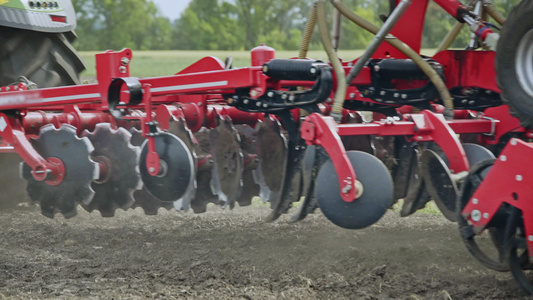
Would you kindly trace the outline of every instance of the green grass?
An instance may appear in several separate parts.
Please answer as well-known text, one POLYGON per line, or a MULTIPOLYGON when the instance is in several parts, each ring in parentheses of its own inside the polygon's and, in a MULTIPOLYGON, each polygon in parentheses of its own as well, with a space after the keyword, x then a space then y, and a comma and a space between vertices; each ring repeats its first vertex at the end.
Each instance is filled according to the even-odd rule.
MULTIPOLYGON (((208 56, 215 56, 223 61, 228 57, 233 57, 233 67, 246 67, 251 65, 250 60, 250 52, 246 51, 134 51, 130 69, 131 76, 140 77, 149 77, 173 75, 188 66, 202 58, 208 56)), ((82 73, 82 80, 92 81, 96 79, 95 58, 95 54, 100 52, 84 51, 80 54, 88 69, 82 73)), ((346 60, 351 60, 360 56, 363 50, 355 50, 353 51, 339 51, 339 56, 346 60)), ((298 55, 297 51, 276 51, 276 58, 292 58, 298 55)), ((308 57, 319 59, 327 60, 327 54, 323 51, 310 51, 308 57)))

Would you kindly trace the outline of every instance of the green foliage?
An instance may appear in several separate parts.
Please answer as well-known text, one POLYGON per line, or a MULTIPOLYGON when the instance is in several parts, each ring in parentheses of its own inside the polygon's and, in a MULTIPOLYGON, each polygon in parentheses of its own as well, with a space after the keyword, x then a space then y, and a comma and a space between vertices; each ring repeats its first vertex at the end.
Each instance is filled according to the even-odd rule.
POLYGON ((77 13, 78 24, 77 31, 79 38, 77 43, 77 47, 82 50, 88 50, 121 49, 126 47, 141 50, 164 49, 168 49, 170 45, 172 26, 169 20, 161 16, 153 2, 146 0, 72 0, 77 13))
MULTIPOLYGON (((172 22, 160 14, 151 0, 73 0, 78 19, 77 32, 79 36, 77 47, 82 50, 92 50, 119 49, 127 47, 137 50, 165 50, 169 49, 188 50, 249 50, 263 42, 279 50, 297 50, 300 43, 300 36, 314 1, 306 0, 192 0, 178 19, 172 22)), ((422 48, 436 48, 457 21, 430 0, 425 20, 422 43, 422 48)), ((388 0, 343 0, 345 4, 365 19, 379 26, 383 24, 379 14, 388 15, 390 11, 388 0)), ((374 36, 342 17, 340 49, 364 49, 374 36)), ((505 15, 521 0, 499 0, 493 4, 505 15)), ((470 40, 470 32, 466 26, 451 47, 464 48, 470 40)), ((316 28, 309 48, 315 50, 322 49, 316 28)), ((328 18, 331 18, 333 6, 327 3, 328 18)))

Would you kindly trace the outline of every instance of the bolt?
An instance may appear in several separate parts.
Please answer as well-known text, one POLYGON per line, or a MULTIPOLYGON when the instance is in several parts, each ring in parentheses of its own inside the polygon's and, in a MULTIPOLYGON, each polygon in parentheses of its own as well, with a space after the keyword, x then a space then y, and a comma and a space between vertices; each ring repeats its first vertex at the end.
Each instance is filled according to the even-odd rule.
POLYGON ((507 159, 508 158, 504 155, 501 155, 500 158, 501 161, 506 161, 507 159))
POLYGON ((204 104, 202 102, 198 102, 197 104, 198 106, 202 106, 204 104))
POLYGON ((375 67, 374 65, 374 70, 377 72, 381 71, 380 70, 380 68, 377 64, 375 67))
POLYGON ((355 93, 350 93, 349 96, 351 98, 355 98, 355 93))
POLYGON ((124 58, 121 58, 121 62, 124 66, 129 64, 130 60, 126 57, 122 57, 124 58))
POLYGON ((149 170, 150 174, 151 173, 155 172, 155 168, 154 167, 150 167, 149 170))
POLYGON ((266 104, 265 102, 263 105, 264 108, 267 108, 268 106, 267 102, 266 104))
POLYGON ((352 188, 353 187, 349 184, 347 184, 343 187, 342 192, 343 193, 348 193, 352 188))
POLYGON ((511 139, 510 144, 514 146, 515 145, 517 145, 517 140, 515 139, 511 139))
POLYGON ((127 69, 125 66, 120 66, 119 68, 119 72, 122 73, 126 73, 127 69))
POLYGON ((523 179, 524 178, 520 175, 516 175, 516 177, 515 177, 517 181, 522 181, 523 179))
POLYGON ((386 94, 386 92, 385 91, 381 91, 380 94, 381 96, 382 94, 382 96, 386 94))
POLYGON ((418 136, 417 138, 418 140, 422 140, 422 136, 418 136))
POLYGON ((309 68, 311 69, 309 70, 311 74, 315 74, 317 72, 316 68, 312 67, 313 68, 309 68))
POLYGON ((477 205, 479 201, 477 198, 475 198, 472 200, 473 204, 476 204, 477 205))
POLYGON ((6 91, 10 91, 10 87, 8 87, 10 86, 6 87, 6 91))
POLYGON ((396 98, 397 98, 401 95, 398 93, 394 93, 393 97, 394 96, 396 98))
POLYGON ((287 94, 282 94, 281 97, 284 101, 285 100, 287 99, 287 94))
POLYGON ((489 218, 489 214, 488 213, 484 213, 483 216, 486 220, 487 219, 489 218))
POLYGON ((268 97, 272 98, 274 95, 275 94, 271 91, 270 90, 267 94, 268 97))
POLYGON ((290 95, 289 97, 289 101, 293 102, 295 100, 295 96, 294 95, 290 95))
POLYGON ((471 216, 471 217, 474 222, 478 222, 481 218, 481 212, 478 210, 476 209, 472 211, 471 216))
POLYGON ((475 105, 475 102, 476 101, 472 100, 467 103, 470 105, 475 105))
POLYGON ((460 102, 463 104, 467 104, 468 102, 468 100, 466 99, 464 99, 460 102))
POLYGON ((402 94, 401 97, 403 99, 407 99, 407 94, 402 94))
POLYGON ((248 99, 244 99, 243 102, 244 104, 248 104, 249 102, 249 100, 248 99))
POLYGON ((14 90, 16 91, 20 88, 18 86, 14 86, 14 90))
POLYGON ((533 235, 529 235, 528 238, 529 241, 533 242, 533 235))
POLYGON ((256 106, 260 107, 262 104, 261 102, 256 102, 256 106))

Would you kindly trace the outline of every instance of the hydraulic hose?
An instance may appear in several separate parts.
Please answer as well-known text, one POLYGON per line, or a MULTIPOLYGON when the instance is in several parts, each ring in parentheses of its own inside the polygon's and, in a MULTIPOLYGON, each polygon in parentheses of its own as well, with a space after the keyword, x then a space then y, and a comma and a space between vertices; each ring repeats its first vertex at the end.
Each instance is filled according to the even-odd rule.
POLYGON ((326 19, 325 0, 316 1, 317 11, 317 18, 320 37, 321 41, 331 63, 336 76, 337 85, 331 112, 331 115, 338 123, 342 116, 342 110, 346 94, 347 86, 344 69, 336 54, 332 44, 326 19))
POLYGON ((486 12, 498 23, 501 25, 504 23, 506 18, 490 3, 488 3, 485 7, 486 12))
POLYGON ((307 54, 312 37, 312 36, 317 19, 317 2, 315 2, 309 14, 303 34, 301 38, 298 57, 300 59, 305 59, 307 56, 307 54))
POLYGON ((436 51, 437 52, 443 51, 448 49, 456 38, 464 26, 464 23, 457 22, 445 37, 441 43, 438 47, 436 51))
MULTIPOLYGON (((425 61, 424 61, 420 55, 407 45, 395 37, 389 34, 385 41, 400 51, 415 62, 421 69, 435 86, 439 93, 446 108, 444 112, 445 117, 449 118, 453 118, 453 109, 454 107, 452 98, 443 80, 437 72, 425 61)), ((379 27, 359 16, 352 11, 340 0, 331 0, 331 3, 347 18, 364 29, 375 35, 379 31, 379 27)))

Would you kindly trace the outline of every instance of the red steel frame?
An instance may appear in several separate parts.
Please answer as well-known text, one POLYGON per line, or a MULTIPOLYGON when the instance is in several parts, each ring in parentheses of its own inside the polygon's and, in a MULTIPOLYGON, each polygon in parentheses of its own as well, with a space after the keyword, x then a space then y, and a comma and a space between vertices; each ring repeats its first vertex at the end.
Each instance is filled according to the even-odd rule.
MULTIPOLYGON (((148 135, 147 125, 156 120, 162 128, 168 127, 169 116, 182 117, 194 132, 202 126, 214 126, 216 115, 229 115, 234 123, 254 124, 265 116, 260 113, 246 113, 225 104, 224 94, 233 94, 236 89, 245 88, 250 89, 250 97, 256 99, 264 94, 268 88, 279 89, 291 86, 309 86, 313 82, 274 80, 263 74, 261 65, 274 55, 256 50, 256 59, 251 67, 227 70, 221 61, 212 57, 202 59, 175 75, 152 78, 139 79, 144 91, 142 102, 128 108, 139 111, 130 115, 127 119, 139 121, 144 135, 149 139, 149 149, 148 170, 154 170, 152 176, 157 174, 158 165, 153 140, 148 135)), ((61 166, 54 162, 44 160, 29 144, 26 135, 36 134, 39 127, 47 123, 59 124, 66 123, 74 125, 78 130, 89 129, 99 122, 117 123, 108 112, 107 94, 111 79, 130 77, 129 63, 133 57, 130 49, 117 52, 109 51, 96 55, 98 84, 31 90, 24 90, 24 85, 17 86, 18 91, 3 91, 0 97, 0 111, 18 110, 18 117, 1 113, 0 118, 8 123, 0 133, 3 143, 9 145, 2 151, 9 151, 11 146, 34 169, 34 176, 38 181, 50 177, 42 174, 48 171, 55 178, 59 178, 61 166), (43 111, 62 111, 59 113, 44 113, 43 111)), ((401 122, 378 121, 367 124, 353 124, 337 125, 328 117, 317 114, 307 115, 301 126, 301 134, 308 144, 321 145, 328 151, 336 169, 341 187, 354 186, 341 195, 345 201, 353 201, 357 192, 355 188, 356 175, 347 157, 339 136, 348 135, 403 135, 414 141, 434 141, 443 149, 449 160, 451 169, 455 172, 468 171, 469 165, 456 133, 477 133, 490 134, 482 140, 488 144, 497 143, 502 135, 511 131, 523 131, 516 120, 503 107, 487 110, 487 119, 444 120, 442 115, 424 111, 418 114, 406 114, 401 122)), ((478 87, 498 92, 493 65, 494 53, 478 51, 442 51, 433 58, 445 66, 448 88, 457 86, 478 87)), ((427 0, 415 0, 391 32, 416 51, 419 51, 427 0)), ((371 74, 369 68, 365 68, 351 83, 346 98, 372 102, 372 100, 362 97, 355 86, 371 85, 371 74)), ((384 42, 374 54, 374 58, 404 58, 404 55, 384 42)), ((460 19, 460 12, 465 9, 456 0, 437 0, 436 2, 453 16, 460 19)), ((350 63, 344 63, 345 72, 350 70, 350 63)))

